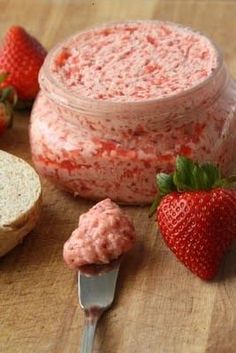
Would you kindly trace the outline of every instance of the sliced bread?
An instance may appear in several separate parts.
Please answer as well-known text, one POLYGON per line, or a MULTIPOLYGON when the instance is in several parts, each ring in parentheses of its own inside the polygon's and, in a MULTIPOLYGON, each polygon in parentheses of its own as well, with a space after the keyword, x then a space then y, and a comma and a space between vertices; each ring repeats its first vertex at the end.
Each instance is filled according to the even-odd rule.
POLYGON ((4 255, 22 241, 23 237, 31 231, 35 225, 39 217, 40 206, 41 202, 41 185, 39 177, 33 168, 23 160, 4 151, 0 150, 0 256, 4 255))

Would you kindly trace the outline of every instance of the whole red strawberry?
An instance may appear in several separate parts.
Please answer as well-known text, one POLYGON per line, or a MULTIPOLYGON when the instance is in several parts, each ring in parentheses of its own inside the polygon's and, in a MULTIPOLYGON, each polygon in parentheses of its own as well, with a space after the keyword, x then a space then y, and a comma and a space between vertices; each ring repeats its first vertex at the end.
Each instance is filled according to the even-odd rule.
MULTIPOLYGON (((1 89, 0 90, 0 134, 2 134, 6 129, 7 128, 11 126, 13 115, 13 108, 15 105, 17 100, 16 93, 13 87, 9 86, 6 87, 1 89)), ((0 84, 4 82, 7 77, 7 74, 1 74, 0 77, 0 84)))
POLYGON ((12 26, 5 35, 0 50, 0 73, 7 72, 9 75, 7 79, 4 83, 4 85, 11 85, 16 89, 19 100, 30 101, 34 99, 39 90, 38 77, 38 73, 46 55, 46 51, 38 41, 24 30, 22 27, 16 26, 12 26))
POLYGON ((202 279, 210 279, 215 276, 219 268, 222 258, 236 236, 236 191, 228 188, 234 178, 221 179, 218 168, 210 164, 199 165, 184 157, 178 156, 176 162, 176 169, 174 173, 169 175, 163 173, 157 174, 157 182, 159 187, 160 201, 157 211, 157 221, 159 225, 159 229, 168 247, 172 250, 179 260, 183 262, 185 266, 202 279))

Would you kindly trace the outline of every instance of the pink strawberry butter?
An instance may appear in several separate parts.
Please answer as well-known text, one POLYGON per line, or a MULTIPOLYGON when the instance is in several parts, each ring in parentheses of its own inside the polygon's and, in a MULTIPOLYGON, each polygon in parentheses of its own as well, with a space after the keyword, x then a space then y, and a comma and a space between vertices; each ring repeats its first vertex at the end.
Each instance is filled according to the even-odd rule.
POLYGON ((131 220, 116 204, 109 199, 105 199, 94 206, 86 213, 82 214, 79 219, 79 223, 78 228, 74 230, 71 236, 64 245, 63 255, 66 263, 71 269, 77 269, 83 265, 94 264, 106 264, 122 255, 133 247, 136 239, 135 229, 131 220))
POLYGON ((169 172, 173 170, 176 156, 180 154, 201 162, 210 161, 219 165, 226 175, 233 165, 234 147, 236 140, 236 86, 234 81, 230 78, 221 53, 215 45, 205 36, 191 29, 172 23, 153 21, 136 21, 105 25, 78 33, 59 44, 49 53, 41 70, 39 78, 41 90, 32 112, 30 135, 33 160, 38 171, 62 188, 82 197, 98 200, 108 197, 118 202, 132 204, 146 204, 151 202, 156 193, 155 176, 157 172, 169 172))

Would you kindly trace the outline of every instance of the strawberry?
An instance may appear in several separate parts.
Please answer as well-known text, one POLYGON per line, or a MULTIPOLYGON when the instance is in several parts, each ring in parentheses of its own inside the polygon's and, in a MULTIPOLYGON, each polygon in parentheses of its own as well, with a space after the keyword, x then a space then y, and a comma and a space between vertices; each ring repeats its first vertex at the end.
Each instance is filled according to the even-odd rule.
POLYGON ((152 208, 158 207, 156 216, 160 232, 166 244, 183 264, 195 274, 201 278, 207 280, 213 278, 218 271, 221 262, 224 255, 229 248, 236 235, 236 190, 230 189, 230 184, 235 181, 235 177, 225 179, 220 176, 219 169, 215 166, 208 163, 200 165, 184 157, 179 156, 176 160, 176 170, 170 175, 162 173, 157 175, 157 182, 159 189, 159 196, 152 208))
MULTIPOLYGON (((16 93, 13 87, 9 86, 6 87, 0 90, 0 135, 4 132, 6 128, 11 126, 13 115, 13 108, 16 103, 17 99, 16 97, 16 93)), ((7 74, 1 74, 0 77, 0 85, 4 82, 7 77, 7 74)))
POLYGON ((38 77, 38 73, 46 55, 46 51, 38 41, 24 30, 22 27, 16 26, 12 26, 5 35, 0 50, 0 73, 6 72, 10 74, 4 83, 4 85, 12 85, 16 89, 18 97, 21 101, 32 101, 36 96, 39 90, 38 77))

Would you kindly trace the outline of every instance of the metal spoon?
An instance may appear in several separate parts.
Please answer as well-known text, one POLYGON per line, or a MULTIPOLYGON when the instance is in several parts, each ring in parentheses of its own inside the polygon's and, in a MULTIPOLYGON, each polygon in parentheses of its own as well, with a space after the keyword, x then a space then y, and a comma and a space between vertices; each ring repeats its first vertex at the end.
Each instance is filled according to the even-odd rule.
POLYGON ((120 259, 116 260, 107 265, 94 265, 84 266, 78 273, 78 293, 80 305, 85 312, 85 326, 82 340, 81 353, 91 353, 93 350, 93 346, 96 328, 98 321, 105 310, 107 310, 112 304, 114 299, 116 284, 120 263, 120 259))

